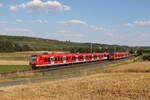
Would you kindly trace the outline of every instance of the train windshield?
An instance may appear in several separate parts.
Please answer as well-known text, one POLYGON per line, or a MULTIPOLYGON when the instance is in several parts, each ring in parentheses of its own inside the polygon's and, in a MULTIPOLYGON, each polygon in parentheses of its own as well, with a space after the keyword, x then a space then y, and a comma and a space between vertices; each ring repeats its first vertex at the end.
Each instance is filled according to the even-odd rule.
POLYGON ((31 56, 30 61, 33 63, 37 62, 36 61, 36 56, 31 56))

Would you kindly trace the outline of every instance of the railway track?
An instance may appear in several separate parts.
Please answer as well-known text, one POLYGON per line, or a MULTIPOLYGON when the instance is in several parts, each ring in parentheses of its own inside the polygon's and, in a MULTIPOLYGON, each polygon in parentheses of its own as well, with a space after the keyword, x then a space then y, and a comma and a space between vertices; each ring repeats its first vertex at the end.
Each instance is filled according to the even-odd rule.
POLYGON ((117 62, 118 61, 127 59, 129 58, 124 58, 126 59, 112 60, 113 61, 107 60, 97 61, 93 62, 89 62, 77 64, 72 64, 55 66, 47 67, 39 68, 36 70, 27 70, 15 72, 1 73, 0 74, 1 77, 14 76, 20 74, 35 73, 40 73, 45 74, 58 71, 60 70, 69 69, 76 69, 81 68, 79 69, 84 69, 89 68, 87 66, 91 67, 93 65, 94 66, 99 65, 103 65, 117 62), (83 67, 85 68, 82 68, 83 67))
POLYGON ((90 65, 100 63, 104 63, 105 62, 105 63, 109 61, 96 61, 98 62, 89 62, 85 63, 75 64, 61 65, 54 66, 48 67, 43 67, 39 68, 36 70, 26 70, 15 72, 10 72, 0 73, 0 76, 3 77, 16 75, 20 74, 33 73, 44 73, 48 71, 61 70, 61 69, 72 68, 80 66, 90 65))
MULTIPOLYGON (((90 68, 98 67, 99 66, 103 66, 115 63, 120 63, 120 61, 123 61, 129 59, 133 59, 133 57, 129 57, 131 58, 127 58, 113 61, 100 61, 88 63, 74 65, 62 66, 61 67, 59 66, 53 68, 43 69, 35 70, 31 70, 19 72, 19 74, 22 73, 28 73, 32 72, 36 73, 36 72, 44 74, 52 74, 50 73, 54 74, 52 73, 56 74, 60 74, 60 75, 51 77, 33 78, 29 79, 24 79, 12 81, 0 82, 0 87, 5 87, 9 86, 20 85, 32 83, 36 83, 40 82, 49 81, 63 79, 75 77, 79 77, 82 76, 82 75, 78 73, 74 74, 68 74, 67 76, 65 75, 61 75, 61 73, 67 72, 71 72, 74 71, 74 72, 90 68)), ((103 70, 98 70, 98 72, 103 72, 103 70)), ((10 73, 14 75, 17 73, 10 73)), ((5 73, 2 74, 4 75, 7 73, 3 74, 5 73)), ((90 76, 90 73, 89 74, 90 76)))

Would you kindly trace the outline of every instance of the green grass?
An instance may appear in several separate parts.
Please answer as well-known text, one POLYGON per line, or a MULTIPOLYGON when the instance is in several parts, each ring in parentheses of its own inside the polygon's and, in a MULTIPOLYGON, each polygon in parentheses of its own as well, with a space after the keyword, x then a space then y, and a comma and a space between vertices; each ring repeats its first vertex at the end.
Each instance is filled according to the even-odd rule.
POLYGON ((29 60, 29 56, 0 56, 0 60, 7 60, 20 61, 28 61, 29 60))
POLYGON ((26 65, 0 65, 0 73, 11 72, 16 72, 20 71, 27 70, 31 69, 31 67, 26 65))

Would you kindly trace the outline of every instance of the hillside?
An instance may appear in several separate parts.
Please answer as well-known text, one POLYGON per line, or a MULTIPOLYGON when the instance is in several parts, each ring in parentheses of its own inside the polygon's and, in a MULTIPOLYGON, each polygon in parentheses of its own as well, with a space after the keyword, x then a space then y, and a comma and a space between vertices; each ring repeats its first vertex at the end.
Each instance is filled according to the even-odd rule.
MULTIPOLYGON (((63 41, 47 39, 31 37, 21 36, 12 36, 0 35, 0 52, 4 52, 21 51, 37 51, 41 50, 46 51, 65 51, 74 52, 91 52, 91 43, 83 43, 67 41, 63 41)), ((130 50, 130 51, 135 50, 143 49, 146 50, 150 50, 150 47, 131 47, 127 46, 113 45, 106 44, 92 43, 92 51, 95 52, 111 52, 115 51, 122 52, 130 50)))
POLYGON ((33 50, 52 50, 50 49, 55 50, 60 50, 65 48, 66 49, 72 47, 78 47, 76 46, 80 47, 87 46, 87 45, 79 43, 67 42, 60 41, 54 40, 45 39, 39 38, 26 37, 22 36, 0 36, 0 40, 3 41, 10 41, 14 43, 18 43, 20 45, 27 45, 33 50))
MULTIPOLYGON (((49 50, 66 51, 77 52, 81 51, 90 52, 91 44, 91 43, 82 43, 66 41, 61 41, 48 39, 36 38, 32 37, 18 36, 10 36, 0 35, 0 44, 1 50, 0 50, 1 52, 12 51, 31 51, 35 50, 33 51, 42 50, 49 50)), ((130 47, 126 46, 112 45, 102 44, 92 43, 92 46, 94 52, 100 51, 100 48, 103 47, 101 50, 102 52, 106 51, 105 47, 106 48, 112 51, 114 47, 119 48, 117 49, 123 51, 128 48, 130 47)))

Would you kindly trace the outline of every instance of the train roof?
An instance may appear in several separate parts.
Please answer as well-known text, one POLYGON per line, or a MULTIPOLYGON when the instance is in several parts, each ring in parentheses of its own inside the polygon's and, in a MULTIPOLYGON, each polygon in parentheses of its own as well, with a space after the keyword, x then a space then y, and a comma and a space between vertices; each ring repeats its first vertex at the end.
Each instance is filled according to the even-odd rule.
POLYGON ((110 54, 105 52, 106 53, 51 53, 45 52, 47 53, 36 53, 31 55, 34 56, 38 56, 42 55, 40 56, 45 55, 87 55, 90 54, 88 55, 93 54, 110 54))

